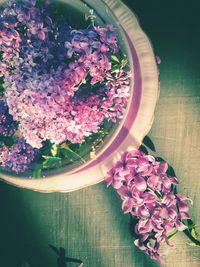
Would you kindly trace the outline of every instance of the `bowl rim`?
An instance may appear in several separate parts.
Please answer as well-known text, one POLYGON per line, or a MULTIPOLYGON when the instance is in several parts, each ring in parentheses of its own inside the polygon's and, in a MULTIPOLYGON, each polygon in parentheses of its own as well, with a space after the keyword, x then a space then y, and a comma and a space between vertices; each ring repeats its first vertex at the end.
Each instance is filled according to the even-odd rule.
MULTIPOLYGON (((142 88, 142 96, 139 110, 136 119, 132 128, 130 131, 130 136, 132 140, 132 144, 130 146, 126 146, 127 150, 139 147, 144 137, 149 131, 153 122, 155 109, 159 96, 159 75, 152 46, 148 38, 141 28, 137 18, 133 12, 123 3, 119 0, 101 0, 101 2, 105 3, 112 11, 117 20, 118 20, 134 45, 138 58, 141 70, 142 88), (149 88, 148 68, 150 65, 151 75, 150 80, 152 84, 149 88), (141 119, 145 118, 145 119, 145 123, 141 126, 141 119), (148 118, 145 117, 145 111, 148 112, 148 118), (152 103, 148 102, 150 96, 152 103)), ((79 176, 79 170, 85 167, 85 165, 71 171, 70 173, 59 172, 56 177, 49 176, 45 178, 33 179, 22 178, 6 175, 0 178, 3 181, 21 188, 29 189, 35 191, 50 193, 51 192, 69 192, 83 188, 101 182, 105 174, 107 166, 102 169, 99 167, 102 174, 101 177, 94 179, 89 179, 85 178, 80 185, 74 181, 72 176, 76 175, 79 176), (64 173, 63 181, 59 180, 64 173)), ((117 153, 118 155, 109 160, 113 163, 123 150, 122 148, 117 153)), ((101 152, 105 151, 112 141, 108 142, 101 152)), ((126 116, 119 122, 122 127, 126 117, 126 116)), ((120 126, 116 131, 112 136, 116 136, 120 130, 120 126)), ((91 169, 89 170, 88 175, 92 175, 91 169)), ((87 161, 86 166, 91 163, 91 161, 87 161)), ((87 175, 87 169, 84 175, 87 175)))

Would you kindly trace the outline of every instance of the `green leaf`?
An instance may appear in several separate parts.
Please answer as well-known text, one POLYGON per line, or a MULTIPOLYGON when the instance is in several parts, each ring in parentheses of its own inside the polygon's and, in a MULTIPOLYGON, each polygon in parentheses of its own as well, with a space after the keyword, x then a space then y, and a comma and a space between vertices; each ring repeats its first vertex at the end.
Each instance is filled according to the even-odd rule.
POLYGON ((10 147, 15 144, 15 140, 16 141, 14 137, 10 136, 6 136, 0 135, 0 141, 4 143, 6 146, 10 147))
POLYGON ((139 150, 145 153, 146 154, 148 154, 148 152, 147 148, 143 145, 142 144, 139 148, 139 150))
POLYGON ((59 150, 60 150, 58 145, 54 144, 52 144, 51 149, 51 153, 53 157, 55 157, 59 154, 59 150))
POLYGON ((0 77, 0 96, 3 96, 4 94, 4 90, 5 92, 3 85, 3 81, 4 83, 3 78, 4 77, 0 77))
MULTIPOLYGON (((198 234, 195 229, 195 231, 194 231, 187 229, 186 228, 183 232, 193 243, 195 246, 200 246, 200 240, 196 239, 198 238, 198 234)), ((190 219, 187 220, 188 225, 194 224, 193 223, 191 219, 190 219)))
POLYGON ((115 66, 114 64, 111 68, 111 72, 113 72, 121 68, 120 67, 120 66, 115 64, 115 66))
POLYGON ((128 61, 128 60, 124 58, 124 59, 121 60, 121 68, 123 68, 127 65, 128 61))
POLYGON ((173 167, 168 164, 167 174, 170 176, 174 176, 177 177, 175 171, 173 167))
POLYGON ((45 160, 43 163, 43 167, 44 169, 51 168, 59 167, 61 166, 61 162, 62 162, 60 157, 47 156, 43 156, 43 157, 45 160))
POLYGON ((0 96, 3 96, 4 94, 4 90, 2 86, 0 84, 0 96))
POLYGON ((190 230, 194 228, 196 225, 197 224, 191 223, 193 224, 189 224, 185 223, 188 225, 188 229, 190 230))
POLYGON ((120 62, 117 56, 115 55, 111 55, 111 60, 116 63, 120 63, 120 62))
POLYGON ((155 145, 154 145, 152 140, 151 140, 149 136, 145 136, 143 140, 143 144, 148 148, 152 150, 154 152, 156 152, 155 145))
POLYGON ((187 224, 188 229, 191 234, 193 238, 198 239, 200 236, 196 229, 196 225, 191 219, 187 219, 185 222, 186 226, 187 224))
POLYGON ((89 154, 91 150, 92 144, 92 142, 88 140, 86 143, 86 141, 80 144, 80 146, 78 150, 78 155, 80 155, 80 157, 83 157, 89 154))
POLYGON ((66 158, 74 160, 80 160, 85 163, 85 161, 81 156, 71 149, 69 147, 67 144, 62 144, 60 147, 60 151, 63 155, 66 158))
POLYGON ((178 231, 173 232, 175 233, 170 234, 167 238, 168 240, 174 237, 178 232, 178 231))
POLYGON ((191 230, 191 233, 194 238, 197 239, 199 238, 199 234, 196 230, 194 226, 191 230))
POLYGON ((32 178, 41 178, 42 172, 42 165, 41 164, 37 164, 34 168, 32 176, 34 177, 32 178))
POLYGON ((0 51, 0 61, 2 61, 3 57, 3 51, 0 51))

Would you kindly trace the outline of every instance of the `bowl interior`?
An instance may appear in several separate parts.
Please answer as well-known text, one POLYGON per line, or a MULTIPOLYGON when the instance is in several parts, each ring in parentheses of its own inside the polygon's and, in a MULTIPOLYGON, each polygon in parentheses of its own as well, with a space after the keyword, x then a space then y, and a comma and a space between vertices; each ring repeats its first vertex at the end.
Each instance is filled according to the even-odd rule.
MULTIPOLYGON (((84 165, 78 167, 70 171, 63 169, 58 172, 50 173, 46 178, 38 179, 23 179, 5 174, 1 173, 1 178, 7 182, 17 186, 42 192, 67 192, 76 190, 99 182, 103 180, 107 172, 119 158, 122 152, 129 149, 136 148, 141 144, 142 140, 150 129, 153 121, 154 113, 159 94, 159 89, 158 72, 152 47, 147 37, 140 27, 137 19, 130 9, 119 0, 105 0, 91 1, 80 1, 87 7, 98 11, 98 15, 100 14, 103 21, 116 25, 120 43, 128 57, 131 70, 134 75, 131 82, 131 96, 128 104, 126 113, 123 119, 99 152, 97 158, 88 162, 84 165)), ((72 1, 74 5, 78 2, 72 1)))
MULTIPOLYGON (((91 0, 76 0, 72 1, 68 0, 55 0, 51 2, 55 5, 54 10, 58 10, 56 11, 54 17, 60 15, 64 16, 68 15, 70 20, 75 27, 86 28, 87 24, 85 18, 93 9, 95 16, 95 23, 102 26, 106 24, 112 24, 114 27, 117 33, 121 53, 127 56, 131 72, 133 72, 133 58, 131 54, 130 47, 128 43, 128 39, 120 23, 107 5, 103 1, 99 0, 89 1, 91 0)), ((95 159, 98 159, 111 145, 113 141, 116 137, 122 128, 127 115, 128 111, 130 105, 133 92, 133 79, 131 76, 131 94, 129 102, 123 119, 112 125, 112 130, 109 129, 109 134, 104 138, 103 142, 98 145, 95 152, 96 152, 95 159)), ((76 161, 70 165, 64 166, 58 169, 47 170, 43 171, 44 177, 53 177, 61 173, 69 174, 80 171, 81 169, 91 165, 94 161, 89 154, 84 155, 85 164, 81 161, 76 161)), ((29 171, 25 173, 19 175, 11 172, 2 171, 2 175, 10 177, 10 176, 17 177, 24 179, 31 177, 31 172, 29 171)))

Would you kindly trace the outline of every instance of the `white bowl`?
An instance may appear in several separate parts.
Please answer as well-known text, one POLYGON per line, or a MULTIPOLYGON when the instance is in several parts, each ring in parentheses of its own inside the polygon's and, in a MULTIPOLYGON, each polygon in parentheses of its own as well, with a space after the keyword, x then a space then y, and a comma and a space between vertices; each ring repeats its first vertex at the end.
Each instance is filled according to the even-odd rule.
MULTIPOLYGON (((42 192, 67 192, 76 190, 101 182, 105 177, 107 172, 120 156, 120 154, 124 151, 139 147, 144 137, 150 129, 153 121, 155 108, 159 94, 159 83, 158 72, 152 47, 147 37, 140 27, 137 18, 129 8, 119 0, 84 0, 85 6, 90 7, 98 11, 102 18, 112 24, 117 25, 117 30, 120 41, 129 59, 129 64, 134 76, 131 82, 131 95, 124 118, 111 136, 99 152, 96 158, 70 171, 63 169, 49 173, 43 178, 37 179, 12 176, 7 173, 1 173, 1 179, 6 182, 16 186, 42 192)), ((72 5, 76 6, 81 1, 75 0, 72 5)))

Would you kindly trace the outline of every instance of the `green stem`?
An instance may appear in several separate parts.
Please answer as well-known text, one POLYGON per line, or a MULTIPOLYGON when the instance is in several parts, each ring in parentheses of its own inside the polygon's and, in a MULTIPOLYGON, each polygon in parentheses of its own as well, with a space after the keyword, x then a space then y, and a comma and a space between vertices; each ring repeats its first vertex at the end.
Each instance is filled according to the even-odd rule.
POLYGON ((195 224, 194 223, 191 219, 187 219, 188 229, 185 229, 183 232, 195 245, 200 246, 200 240, 197 239, 199 235, 198 234, 195 228, 195 224), (195 236, 193 233, 193 232, 196 234, 195 236))
POLYGON ((200 241, 193 237, 191 233, 188 229, 184 230, 183 232, 195 245, 200 246, 200 241))
POLYGON ((83 163, 86 163, 86 161, 78 154, 72 150, 68 147, 68 148, 70 151, 71 152, 77 156, 83 163))
POLYGON ((69 152, 73 154, 78 158, 84 163, 86 162, 81 156, 74 151, 65 143, 64 142, 61 146, 61 148, 63 148, 69 151, 71 151, 69 152))

